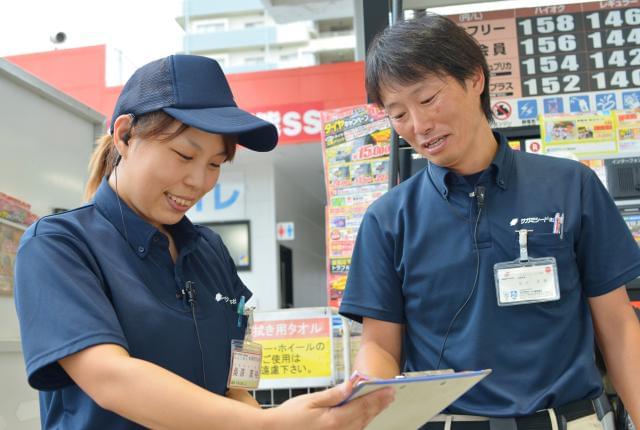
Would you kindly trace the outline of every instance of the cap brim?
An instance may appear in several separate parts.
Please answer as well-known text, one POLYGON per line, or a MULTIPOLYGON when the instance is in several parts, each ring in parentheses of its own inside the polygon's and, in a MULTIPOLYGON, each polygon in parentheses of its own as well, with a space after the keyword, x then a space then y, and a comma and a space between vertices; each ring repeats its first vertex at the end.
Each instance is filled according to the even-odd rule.
POLYGON ((272 124, 236 107, 226 107, 195 109, 183 109, 168 107, 162 110, 183 123, 210 133, 223 134, 232 134, 237 135, 239 144, 254 151, 265 152, 272 150, 277 145, 278 137, 277 128, 272 124))

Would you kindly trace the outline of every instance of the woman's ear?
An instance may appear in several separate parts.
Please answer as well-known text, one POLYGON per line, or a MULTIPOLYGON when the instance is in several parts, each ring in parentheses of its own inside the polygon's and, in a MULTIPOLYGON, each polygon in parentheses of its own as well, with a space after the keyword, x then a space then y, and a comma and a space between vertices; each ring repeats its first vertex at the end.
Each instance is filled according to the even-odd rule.
POLYGON ((129 142, 131 135, 131 129, 133 125, 133 117, 130 115, 121 115, 116 118, 114 123, 113 132, 113 141, 116 148, 118 152, 122 158, 126 158, 128 152, 129 146, 129 142))

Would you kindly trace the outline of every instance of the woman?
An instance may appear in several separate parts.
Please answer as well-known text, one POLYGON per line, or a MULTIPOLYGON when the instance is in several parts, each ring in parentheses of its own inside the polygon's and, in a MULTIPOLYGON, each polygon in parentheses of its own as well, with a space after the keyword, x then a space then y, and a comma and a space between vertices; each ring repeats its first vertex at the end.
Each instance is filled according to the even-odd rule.
POLYGON ((42 428, 84 429, 179 428, 191 429, 318 428, 360 429, 392 400, 390 392, 376 393, 333 409, 351 390, 348 384, 321 393, 295 398, 272 410, 262 410, 246 391, 227 387, 232 340, 242 340, 247 318, 238 317, 238 305, 252 295, 243 284, 220 237, 208 229, 192 225, 184 213, 217 183, 221 164, 234 158, 236 143, 260 152, 274 149, 278 137, 274 126, 237 108, 224 75, 216 61, 200 56, 176 55, 140 67, 126 84, 116 104, 109 135, 103 137, 91 160, 87 196, 92 202, 73 211, 42 218, 24 234, 17 256, 15 294, 29 383, 40 392, 42 428))

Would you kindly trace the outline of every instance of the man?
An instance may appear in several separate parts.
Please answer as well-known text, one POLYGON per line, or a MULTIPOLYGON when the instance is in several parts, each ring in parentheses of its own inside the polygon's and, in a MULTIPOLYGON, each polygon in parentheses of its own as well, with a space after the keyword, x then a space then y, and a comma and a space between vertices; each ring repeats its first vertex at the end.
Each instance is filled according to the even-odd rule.
MULTIPOLYGON (((431 15, 389 27, 374 40, 367 57, 366 81, 369 97, 385 109, 395 130, 430 163, 426 168, 379 199, 368 209, 359 231, 340 313, 363 322, 362 345, 354 366, 361 372, 380 377, 391 377, 405 371, 451 368, 458 370, 493 368, 493 373, 449 408, 455 428, 467 430, 496 428, 573 429, 600 426, 603 402, 591 402, 602 397, 602 380, 594 362, 594 337, 603 353, 614 384, 635 422, 640 422, 640 328, 623 285, 640 275, 640 251, 609 195, 592 170, 574 161, 511 151, 504 137, 492 131, 487 64, 479 46, 465 31, 446 18, 431 15)), ((425 429, 444 429, 443 422, 430 422, 425 429)))

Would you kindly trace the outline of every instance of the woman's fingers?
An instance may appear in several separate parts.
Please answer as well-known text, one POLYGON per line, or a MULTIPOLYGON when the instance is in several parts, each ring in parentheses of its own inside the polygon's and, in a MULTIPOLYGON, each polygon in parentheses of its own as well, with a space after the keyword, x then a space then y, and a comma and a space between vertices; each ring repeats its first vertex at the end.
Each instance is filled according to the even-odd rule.
POLYGON ((352 390, 351 383, 347 381, 334 387, 323 391, 314 393, 311 395, 313 400, 313 407, 323 408, 322 407, 330 408, 338 405, 350 395, 352 390))
POLYGON ((330 412, 335 415, 338 422, 342 423, 344 429, 363 429, 368 424, 381 412, 393 402, 394 398, 394 390, 391 388, 384 388, 350 401, 342 406, 334 407, 330 412))

